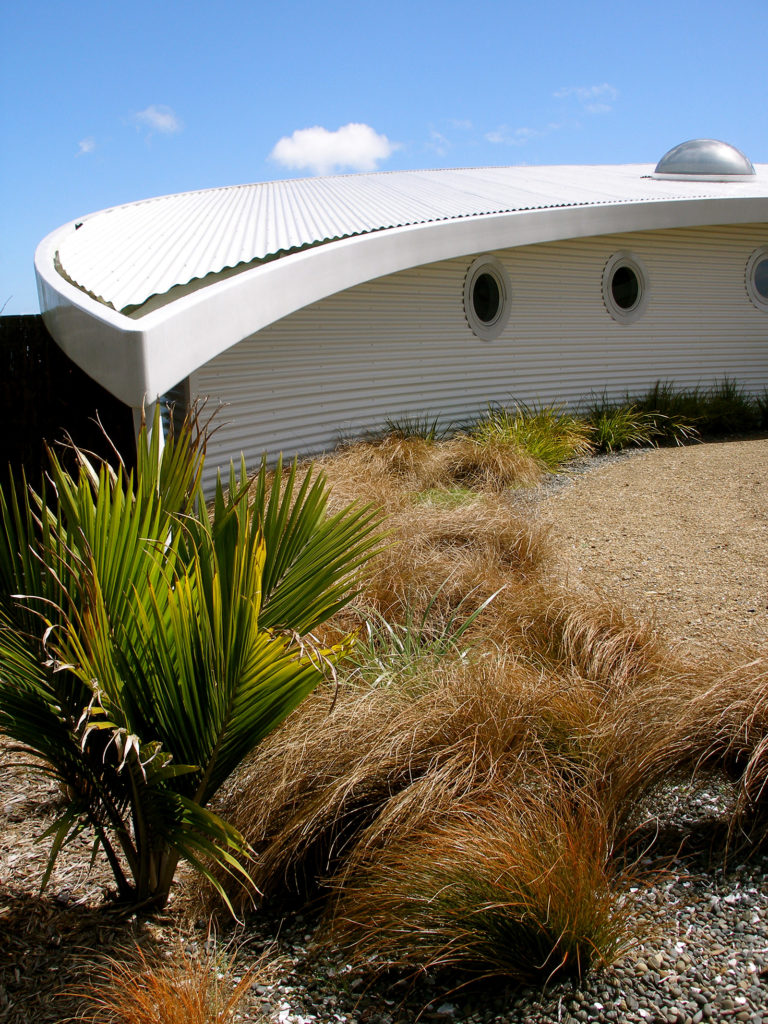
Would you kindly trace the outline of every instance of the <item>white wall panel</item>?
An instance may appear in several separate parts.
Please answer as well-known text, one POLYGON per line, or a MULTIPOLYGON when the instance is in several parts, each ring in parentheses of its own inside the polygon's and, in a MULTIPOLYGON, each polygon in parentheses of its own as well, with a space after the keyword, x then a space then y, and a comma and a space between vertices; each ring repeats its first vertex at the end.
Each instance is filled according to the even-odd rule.
POLYGON ((643 391, 660 378, 684 386, 707 384, 728 375, 754 391, 768 386, 768 314, 755 309, 747 297, 744 278, 746 262, 755 247, 768 243, 768 230, 763 224, 730 227, 682 229, 604 236, 497 251, 509 274, 513 291, 511 316, 503 335, 490 343, 474 337, 465 320, 462 302, 463 281, 472 258, 448 260, 385 277, 328 298, 295 313, 216 357, 192 376, 192 393, 209 398, 209 408, 224 402, 209 450, 207 484, 215 477, 215 467, 244 452, 253 469, 262 451, 306 454, 329 448, 343 435, 360 433, 402 413, 439 414, 448 421, 481 411, 488 402, 512 399, 576 402, 603 390, 613 395, 643 391), (634 324, 615 323, 603 306, 601 284, 604 265, 617 250, 629 250, 644 263, 651 293, 644 313, 634 324))

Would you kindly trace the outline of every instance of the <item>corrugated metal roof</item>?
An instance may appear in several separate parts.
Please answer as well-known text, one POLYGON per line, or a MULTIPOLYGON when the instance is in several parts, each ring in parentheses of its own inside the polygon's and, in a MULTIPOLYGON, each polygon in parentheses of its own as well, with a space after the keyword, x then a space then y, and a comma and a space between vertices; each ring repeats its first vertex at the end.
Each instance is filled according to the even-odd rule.
POLYGON ((99 300, 120 310, 142 304, 153 295, 224 270, 323 242, 384 229, 468 217, 565 206, 585 206, 684 199, 766 195, 765 172, 746 183, 669 182, 652 179, 652 165, 615 166, 509 167, 377 173, 288 180, 205 190, 150 199, 106 210, 84 218, 58 246, 58 268, 67 279, 99 300))

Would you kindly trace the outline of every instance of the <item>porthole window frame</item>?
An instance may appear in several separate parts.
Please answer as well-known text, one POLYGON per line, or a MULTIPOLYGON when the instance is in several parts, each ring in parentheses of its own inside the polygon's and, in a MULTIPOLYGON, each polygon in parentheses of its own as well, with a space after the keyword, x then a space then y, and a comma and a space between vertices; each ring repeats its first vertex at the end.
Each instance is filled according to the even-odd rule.
POLYGON ((620 251, 613 254, 605 265, 602 276, 602 294, 605 307, 610 316, 616 321, 622 324, 628 324, 637 321, 643 314, 647 306, 649 295, 649 279, 647 271, 643 263, 635 254, 628 251, 620 251), (637 279, 639 287, 638 298, 631 307, 625 308, 619 305, 615 299, 612 286, 614 277, 617 271, 625 267, 630 269, 637 279))
POLYGON ((492 341, 501 335, 508 323, 511 310, 512 291, 509 277, 505 268, 499 259, 490 255, 484 255, 475 259, 468 268, 464 281, 463 296, 463 304, 466 321, 472 332, 481 340, 492 341), (477 314, 474 303, 474 289, 480 277, 487 273, 495 282, 499 291, 499 309, 491 321, 484 321, 477 314))
POLYGON ((747 293, 752 304, 759 310, 763 312, 768 312, 768 296, 764 296, 758 291, 755 280, 756 270, 759 264, 768 259, 768 245, 760 247, 753 252, 747 262, 745 270, 745 281, 747 293))

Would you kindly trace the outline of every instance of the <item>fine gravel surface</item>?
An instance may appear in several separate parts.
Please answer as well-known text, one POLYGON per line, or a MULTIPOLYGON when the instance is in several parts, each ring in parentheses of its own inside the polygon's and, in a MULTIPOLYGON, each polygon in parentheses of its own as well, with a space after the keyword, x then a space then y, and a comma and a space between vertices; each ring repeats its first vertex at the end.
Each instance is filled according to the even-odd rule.
POLYGON ((561 570, 574 583, 601 590, 664 627, 670 636, 690 647, 692 654, 711 656, 713 643, 728 658, 768 643, 768 438, 751 438, 677 448, 633 451, 586 461, 569 474, 561 474, 522 500, 544 521, 551 524, 560 549, 561 570))
MULTIPOLYGON (((411 985, 367 985, 365 978, 335 957, 313 958, 310 949, 317 918, 308 910, 282 917, 268 912, 256 915, 236 938, 229 958, 235 977, 265 953, 273 967, 258 978, 242 1011, 243 1024, 393 1024, 418 1020, 478 1024, 569 1024, 607 1021, 631 1024, 697 1024, 701 1021, 733 1021, 768 1024, 768 853, 732 837, 727 859, 724 841, 734 794, 718 780, 700 779, 694 791, 669 788, 648 807, 645 835, 658 837, 652 852, 639 862, 645 879, 625 898, 631 901, 636 943, 616 966, 591 974, 580 987, 562 983, 539 991, 485 987, 451 992, 451 982, 419 979, 411 985)), ((598 588, 655 621, 674 643, 690 648, 692 655, 741 660, 768 647, 768 439, 745 440, 611 456, 583 463, 521 499, 520 504, 551 525, 558 542, 561 571, 586 588, 598 588)), ((162 950, 177 945, 185 913, 183 886, 165 917, 146 924, 116 917, 99 905, 111 876, 99 862, 89 871, 89 847, 78 841, 62 854, 45 897, 36 895, 47 849, 33 844, 60 798, 54 786, 13 769, 7 743, 0 745, 0 1021, 10 1024, 52 1024, 73 1012, 73 1004, 60 994, 82 978, 83 962, 117 950, 136 937, 162 950)), ((199 914, 181 933, 190 949, 205 944, 207 921, 199 914)))

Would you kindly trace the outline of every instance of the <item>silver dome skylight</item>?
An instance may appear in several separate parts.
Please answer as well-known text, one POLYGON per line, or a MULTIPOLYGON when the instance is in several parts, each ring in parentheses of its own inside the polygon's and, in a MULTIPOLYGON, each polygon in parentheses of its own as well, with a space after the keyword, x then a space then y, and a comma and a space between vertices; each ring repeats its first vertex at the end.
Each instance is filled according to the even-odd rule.
POLYGON ((736 148, 722 141, 707 139, 697 139, 682 143, 667 152, 656 165, 654 177, 673 180, 698 180, 721 181, 742 180, 748 176, 755 175, 755 170, 750 160, 736 148))

